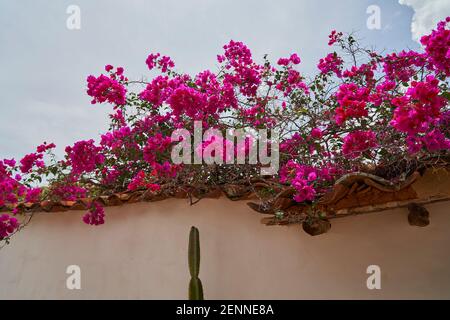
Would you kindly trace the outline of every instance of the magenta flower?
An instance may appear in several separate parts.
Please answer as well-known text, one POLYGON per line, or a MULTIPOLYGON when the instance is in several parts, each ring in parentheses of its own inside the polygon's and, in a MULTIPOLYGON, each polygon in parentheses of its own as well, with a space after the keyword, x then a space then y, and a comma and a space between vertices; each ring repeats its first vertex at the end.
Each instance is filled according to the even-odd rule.
POLYGON ((321 59, 320 60, 317 66, 320 71, 324 74, 332 73, 336 74, 337 77, 341 78, 342 76, 341 70, 343 62, 345 62, 335 53, 329 53, 325 58, 321 59))
POLYGON ((425 50, 431 62, 433 68, 438 72, 443 72, 446 76, 450 76, 450 56, 449 52, 450 48, 450 31, 447 26, 450 21, 450 17, 447 17, 445 21, 442 21, 438 23, 437 29, 432 31, 430 35, 426 35, 422 37, 420 41, 425 48, 425 50))
POLYGON ((370 152, 374 148, 378 146, 378 145, 375 133, 372 131, 365 131, 357 130, 348 134, 344 139, 344 143, 342 147, 342 152, 347 158, 352 159, 359 157, 364 152, 370 152))
POLYGON ((92 104, 99 103, 108 102, 117 105, 124 105, 126 102, 126 93, 127 91, 124 86, 114 79, 106 76, 102 74, 97 78, 91 75, 87 79, 88 84, 87 87, 87 94, 94 98, 91 102, 92 104))
POLYGON ((329 37, 329 40, 328 45, 330 46, 334 44, 335 43, 340 40, 343 35, 343 33, 341 32, 337 32, 336 30, 332 30, 331 34, 327 37, 329 37))
POLYGON ((86 224, 93 225, 99 225, 104 224, 104 218, 105 216, 103 207, 97 202, 93 202, 88 212, 83 216, 83 220, 86 224))
POLYGON ((17 219, 8 215, 9 214, 3 214, 1 215, 0 216, 0 240, 2 240, 8 237, 9 236, 19 228, 19 223, 17 219))
POLYGON ((102 148, 94 145, 94 140, 90 140, 86 141, 80 141, 75 143, 73 147, 67 147, 66 152, 72 166, 72 172, 74 175, 78 175, 91 172, 96 169, 96 167, 104 162, 105 158, 103 154, 101 154, 102 148))
POLYGON ((25 156, 25 157, 20 160, 20 165, 21 163, 20 169, 22 173, 27 173, 35 166, 40 167, 44 167, 44 162, 40 159, 44 158, 42 154, 32 153, 25 156))

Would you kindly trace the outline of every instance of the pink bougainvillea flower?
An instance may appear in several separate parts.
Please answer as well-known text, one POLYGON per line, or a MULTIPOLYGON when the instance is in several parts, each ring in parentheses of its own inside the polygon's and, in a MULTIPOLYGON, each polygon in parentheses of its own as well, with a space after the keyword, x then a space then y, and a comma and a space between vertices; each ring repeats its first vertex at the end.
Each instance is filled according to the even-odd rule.
POLYGON ((295 65, 300 64, 301 60, 299 56, 295 53, 294 53, 288 58, 280 58, 277 63, 279 65, 283 66, 287 66, 292 63, 293 64, 295 65))
POLYGON ((166 56, 162 56, 160 59, 160 53, 153 54, 153 53, 147 57, 146 62, 147 65, 150 71, 156 67, 160 68, 163 73, 167 72, 167 71, 175 66, 174 62, 172 61, 170 57, 166 56))
POLYGON ((378 145, 375 133, 372 131, 367 131, 357 130, 348 134, 344 139, 344 143, 342 147, 342 151, 344 155, 348 158, 353 159, 359 157, 364 152, 370 152, 370 150, 378 146, 378 145))
POLYGON ((425 49, 428 56, 431 64, 434 69, 439 72, 443 72, 446 76, 450 76, 450 30, 448 29, 448 25, 450 22, 450 17, 447 17, 445 20, 438 23, 437 29, 433 30, 430 35, 423 36, 420 40, 425 49))
POLYGON ((40 167, 44 167, 44 162, 42 161, 43 157, 43 155, 38 153, 32 153, 25 156, 25 157, 20 160, 20 169, 22 173, 27 173, 35 166, 40 167))
POLYGON ((330 53, 324 58, 320 59, 320 60, 317 66, 320 71, 324 74, 332 73, 336 74, 337 77, 341 78, 342 74, 341 69, 344 62, 341 57, 340 57, 335 53, 330 53))
POLYGON ((336 98, 339 104, 339 106, 336 110, 335 120, 338 125, 342 125, 347 119, 354 118, 358 118, 365 117, 369 114, 366 108, 369 96, 369 92, 368 88, 364 87, 360 87, 352 82, 348 84, 344 83, 339 88, 336 94, 336 98))
POLYGON ((93 225, 99 225, 104 224, 104 218, 105 216, 103 207, 97 202, 92 202, 89 209, 88 213, 87 213, 83 216, 83 220, 86 224, 93 225))
POLYGON ((37 147, 37 151, 38 153, 42 153, 52 149, 56 148, 56 145, 53 143, 47 144, 45 141, 44 143, 40 145, 37 147))
POLYGON ((341 32, 337 32, 336 30, 332 30, 331 34, 327 37, 329 37, 329 40, 328 45, 331 46, 335 43, 340 40, 343 35, 343 33, 341 32))
POLYGON ((124 105, 126 102, 126 93, 127 91, 125 87, 115 79, 106 76, 102 74, 98 77, 91 75, 87 78, 88 85, 87 86, 87 94, 94 98, 91 102, 92 104, 99 103, 108 102, 117 105, 124 105))
POLYGON ((79 141, 75 143, 73 147, 68 146, 65 150, 72 166, 72 173, 75 175, 91 172, 96 169, 96 167, 104 162, 105 158, 101 152, 103 148, 95 146, 93 139, 85 141, 79 141))
POLYGON ((8 237, 13 233, 19 228, 19 223, 17 219, 7 214, 1 214, 0 217, 0 240, 2 240, 8 237))

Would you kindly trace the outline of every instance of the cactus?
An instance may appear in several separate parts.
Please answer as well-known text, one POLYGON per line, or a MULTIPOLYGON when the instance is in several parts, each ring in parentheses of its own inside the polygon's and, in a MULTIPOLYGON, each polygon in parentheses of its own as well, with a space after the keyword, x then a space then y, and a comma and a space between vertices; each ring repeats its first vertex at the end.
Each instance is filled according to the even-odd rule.
POLYGON ((200 251, 199 232, 196 227, 192 226, 190 232, 189 239, 188 258, 189 268, 191 279, 189 285, 189 300, 203 300, 203 289, 201 281, 198 277, 199 273, 200 265, 200 251))

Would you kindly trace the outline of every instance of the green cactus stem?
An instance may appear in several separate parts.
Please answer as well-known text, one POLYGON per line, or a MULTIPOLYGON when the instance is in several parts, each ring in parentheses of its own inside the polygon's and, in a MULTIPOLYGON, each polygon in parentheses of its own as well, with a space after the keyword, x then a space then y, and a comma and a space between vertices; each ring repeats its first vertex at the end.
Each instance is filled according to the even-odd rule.
POLYGON ((197 228, 193 226, 190 231, 189 239, 188 258, 189 268, 191 279, 189 285, 189 300, 203 300, 203 289, 201 281, 198 277, 200 268, 200 247, 199 232, 197 228))

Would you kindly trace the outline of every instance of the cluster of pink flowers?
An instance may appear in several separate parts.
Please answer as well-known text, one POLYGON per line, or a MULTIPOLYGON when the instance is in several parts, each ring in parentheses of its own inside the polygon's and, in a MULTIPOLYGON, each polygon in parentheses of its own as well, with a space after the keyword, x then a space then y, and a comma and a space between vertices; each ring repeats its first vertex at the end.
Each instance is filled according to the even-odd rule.
POLYGON ((165 136, 158 132, 154 135, 148 138, 147 143, 143 150, 143 158, 148 164, 153 164, 157 161, 157 157, 159 153, 166 151, 172 142, 170 137, 165 136))
POLYGON ((411 84, 405 95, 399 98, 394 98, 392 104, 396 106, 391 123, 391 125, 399 131, 408 134, 407 143, 410 151, 413 153, 419 151, 423 145, 430 151, 442 150, 449 149, 449 139, 443 134, 435 126, 439 124, 442 118, 442 108, 448 103, 445 98, 440 96, 439 81, 431 75, 426 77, 425 81, 420 82, 414 81, 411 84))
MULTIPOLYGON (((45 162, 44 164, 43 157, 45 152, 52 149, 56 147, 54 143, 47 144, 45 141, 44 143, 40 145, 36 148, 37 152, 28 154, 21 159, 20 162, 20 171, 25 174, 25 173, 29 173, 35 166, 39 168, 44 168, 45 166, 45 162)), ((15 166, 15 160, 11 160, 14 162, 11 166, 13 167, 15 166)))
POLYGON ((253 62, 251 51, 241 42, 236 42, 232 40, 223 47, 225 51, 224 56, 218 56, 219 63, 225 62, 225 66, 226 70, 233 69, 233 74, 227 73, 225 76, 224 82, 239 87, 240 92, 245 96, 255 96, 258 88, 261 82, 261 76, 260 72, 263 68, 253 62))
POLYGON ((53 143, 47 144, 45 141, 44 143, 38 146, 36 150, 37 150, 38 153, 43 153, 49 150, 56 148, 56 145, 53 143))
POLYGON ((322 169, 300 164, 290 159, 280 171, 280 181, 284 183, 288 183, 292 185, 296 191, 293 199, 298 202, 313 201, 315 197, 320 184, 327 180, 331 179, 330 171, 331 167, 326 167, 322 169))
POLYGON ((153 191, 151 192, 156 192, 160 190, 160 185, 158 184, 152 183, 151 181, 155 180, 155 176, 156 172, 155 173, 154 171, 152 175, 148 175, 142 170, 137 173, 137 174, 131 181, 128 185, 127 189, 131 191, 141 188, 143 188, 153 191))
POLYGON ((106 65, 105 67, 105 71, 109 72, 110 74, 111 79, 118 80, 122 81, 120 82, 128 81, 128 78, 127 78, 123 75, 124 69, 123 67, 117 67, 115 72, 113 71, 114 67, 111 65, 106 65))
MULTIPOLYGON (((28 187, 21 183, 22 177, 20 174, 13 174, 16 163, 14 159, 5 159, 0 161, 0 208, 4 206, 12 208, 12 211, 15 215, 18 211, 16 206, 20 201, 33 203, 39 201, 41 193, 41 188, 36 188, 28 187)), ((8 237, 19 227, 19 223, 17 219, 7 214, 2 214, 0 217, 0 241, 8 237)))
POLYGON ((280 152, 287 154, 291 158, 295 158, 305 151, 309 153, 310 155, 317 151, 321 148, 317 143, 323 136, 325 132, 317 126, 311 129, 310 134, 303 137, 297 132, 293 134, 290 138, 286 139, 281 143, 279 148, 280 152))
POLYGON ((367 88, 372 88, 375 82, 374 76, 374 72, 377 68, 377 65, 374 60, 370 62, 372 63, 362 64, 359 66, 352 66, 350 69, 343 71, 342 76, 344 78, 361 78, 365 80, 367 88))
POLYGON ((414 51, 402 51, 399 53, 393 53, 386 56, 383 60, 383 70, 388 80, 398 80, 404 82, 408 82, 415 73, 416 68, 425 66, 426 58, 425 54, 420 54, 414 51))
POLYGON ((336 30, 332 30, 331 34, 327 37, 329 37, 329 40, 328 45, 331 46, 337 42, 342 38, 343 34, 342 32, 337 32, 336 30))
POLYGON ((79 141, 75 143, 73 147, 68 146, 65 150, 68 158, 72 167, 72 174, 77 175, 84 173, 88 173, 94 171, 98 165, 103 163, 105 159, 104 155, 101 152, 103 148, 95 146, 93 138, 87 141, 79 141))
POLYGON ((320 71, 324 74, 327 74, 331 72, 335 73, 337 77, 341 78, 342 76, 341 68, 344 61, 335 53, 330 53, 324 58, 320 59, 320 60, 317 66, 320 71))
POLYGON ((115 165, 114 164, 111 168, 107 168, 105 167, 101 170, 102 176, 101 183, 106 186, 110 185, 114 185, 122 174, 122 170, 121 170, 115 165))
POLYGON ((324 133, 320 128, 316 127, 311 130, 311 137, 318 140, 322 138, 324 133))
POLYGON ((18 227, 19 229, 19 223, 17 219, 7 214, 3 214, 1 215, 0 216, 0 240, 2 240, 6 238, 12 234, 18 227))
POLYGON ((267 108, 267 103, 260 102, 262 103, 258 103, 251 107, 239 107, 240 115, 245 122, 246 123, 255 127, 259 127, 259 126, 263 125, 267 128, 272 128, 275 123, 275 120, 267 114, 268 106, 267 108))
POLYGON ((147 101, 151 103, 157 107, 161 106, 164 101, 169 97, 172 90, 170 86, 169 78, 166 76, 158 76, 152 80, 152 82, 147 85, 146 89, 139 94, 139 96, 142 100, 147 101))
POLYGON ((286 58, 280 58, 277 63, 279 65, 283 66, 287 66, 292 63, 293 64, 295 65, 300 64, 301 60, 299 56, 295 53, 292 53, 290 57, 286 58))
POLYGON ((61 200, 68 201, 74 201, 78 199, 85 198, 87 195, 87 191, 86 189, 73 184, 61 184, 63 185, 58 185, 53 188, 52 193, 56 197, 61 200))
MULTIPOLYGON (((173 91, 167 102, 171 107, 175 116, 180 116, 185 115, 193 119, 198 120, 202 119, 209 114, 208 110, 207 97, 206 95, 193 88, 183 85, 173 91)), ((215 110, 211 110, 211 114, 215 112, 215 110)))
POLYGON ((117 109, 116 108, 115 113, 109 115, 109 116, 113 123, 117 123, 120 127, 126 126, 126 121, 122 110, 121 109, 117 109))
POLYGON ((147 57, 146 62, 147 65, 150 71, 156 67, 160 68, 163 73, 167 72, 167 71, 175 66, 174 62, 172 61, 170 57, 166 56, 161 57, 160 53, 153 54, 153 53, 147 57))
POLYGON ((108 102, 115 105, 126 105, 126 95, 127 91, 125 87, 117 80, 112 77, 108 77, 103 74, 97 77, 92 75, 88 76, 87 81, 88 83, 87 88, 87 94, 94 98, 91 102, 92 104, 99 103, 108 102))
POLYGON ((131 147, 132 142, 127 143, 127 138, 131 138, 132 134, 132 130, 129 126, 125 125, 114 131, 105 133, 106 134, 101 135, 101 138, 100 145, 104 147, 108 147, 112 149, 114 152, 114 150, 119 149, 123 146, 125 146, 131 148, 132 146, 131 147))
POLYGON ((434 69, 439 72, 443 72, 446 76, 450 76, 450 50, 449 46, 450 42, 450 31, 447 27, 448 23, 450 23, 450 17, 447 17, 445 20, 438 23, 437 29, 432 31, 430 35, 426 35, 421 38, 421 44, 425 47, 425 51, 430 60, 430 62, 434 69))
POLYGON ((428 76, 425 81, 420 82, 414 81, 411 83, 411 87, 407 90, 406 95, 399 98, 393 99, 392 104, 398 107, 394 112, 394 116, 391 124, 400 131, 412 134, 426 131, 429 127, 431 125, 435 124, 440 118, 441 114, 441 110, 447 103, 445 99, 439 95, 440 91, 439 86, 439 81, 432 76, 428 76))
POLYGON ((445 136, 439 129, 434 129, 421 136, 415 135, 417 136, 407 136, 407 142, 408 148, 410 153, 417 153, 423 148, 431 152, 434 152, 444 150, 450 150, 450 139, 445 136))
POLYGON ((390 92, 396 87, 396 83, 393 81, 385 81, 380 84, 378 84, 375 88, 375 92, 370 95, 369 97, 369 101, 378 107, 384 102, 388 102, 389 103, 392 99, 393 98, 391 93, 390 92))
POLYGON ((352 118, 357 118, 366 117, 368 113, 366 106, 369 96, 369 89, 366 87, 360 87, 354 83, 343 83, 339 88, 336 96, 339 106, 336 110, 335 120, 338 125, 342 125, 347 119, 352 118))
POLYGON ((220 83, 217 78, 215 74, 208 70, 201 72, 195 77, 195 83, 200 91, 206 95, 208 102, 208 110, 211 116, 215 116, 219 112, 221 112, 228 108, 237 108, 237 101, 232 83, 228 82, 220 83))
POLYGON ((104 224, 104 219, 105 215, 104 212, 104 208, 97 202, 92 202, 89 211, 83 216, 83 220, 86 224, 93 225, 99 225, 104 224))
POLYGON ((43 160, 43 154, 41 153, 30 153, 32 154, 28 154, 20 160, 20 169, 22 173, 28 173, 34 166, 41 167, 41 168, 45 166, 45 164, 43 160))
POLYGON ((11 172, 7 167, 10 166, 15 167, 15 160, 9 160, 8 163, 10 164, 6 164, 4 159, 2 162, 0 159, 0 207, 9 204, 14 204, 18 201, 17 197, 17 193, 23 194, 25 191, 18 182, 21 178, 19 174, 15 178, 11 177, 11 172))
POLYGON ((162 179, 163 178, 171 178, 175 177, 179 169, 179 165, 175 165, 167 160, 171 153, 167 154, 170 150, 172 143, 171 137, 166 136, 159 132, 156 132, 149 137, 146 142, 142 150, 142 158, 153 170, 151 175, 157 176, 162 179))
POLYGON ((168 76, 158 76, 138 95, 142 100, 150 102, 155 108, 160 106, 165 102, 171 109, 171 114, 177 118, 185 116, 189 117, 194 120, 201 120, 214 115, 223 110, 228 106, 236 105, 234 94, 233 87, 230 83, 226 83, 222 86, 207 72, 203 72, 198 75, 195 80, 196 88, 189 84, 191 81, 190 77, 185 76, 181 76, 170 79, 168 76))
POLYGON ((39 168, 44 168, 45 164, 43 160, 44 153, 56 147, 53 143, 48 144, 44 142, 42 145, 40 145, 36 148, 37 152, 28 154, 21 159, 20 162, 20 171, 25 174, 25 173, 29 173, 35 166, 39 168))
POLYGON ((349 133, 344 139, 344 143, 342 147, 342 151, 344 155, 348 158, 352 159, 356 158, 360 156, 365 152, 370 153, 370 151, 378 146, 376 135, 373 131, 368 131, 356 130, 349 133))
POLYGON ((28 188, 26 194, 25 199, 24 201, 28 203, 34 203, 38 201, 40 197, 42 190, 42 189, 38 187, 36 188, 28 188))
POLYGON ((168 178, 169 180, 175 178, 178 173, 180 170, 180 165, 177 165, 170 162, 166 160, 161 163, 159 162, 155 162, 152 164, 152 168, 154 168, 154 173, 161 179, 168 178))
POLYGON ((4 159, 2 162, 0 159, 0 207, 7 205, 15 208, 15 206, 19 201, 21 199, 26 202, 34 202, 38 201, 41 193, 41 188, 37 188, 27 187, 19 181, 23 180, 22 179, 22 175, 18 174, 13 175, 12 173, 15 167, 15 163, 16 163, 14 159, 4 159))
POLYGON ((309 94, 309 89, 307 85, 302 81, 303 79, 299 72, 293 69, 288 68, 286 79, 284 79, 280 81, 276 84, 275 88, 281 91, 286 98, 289 94, 291 94, 295 89, 299 89, 302 90, 305 94, 309 94))

